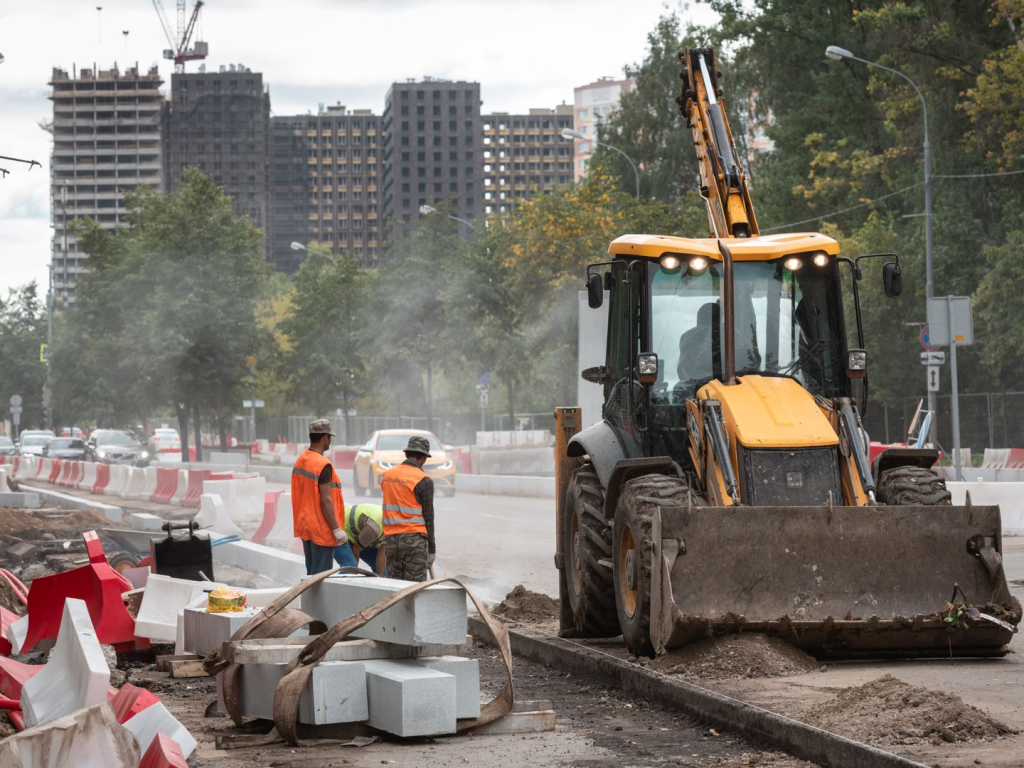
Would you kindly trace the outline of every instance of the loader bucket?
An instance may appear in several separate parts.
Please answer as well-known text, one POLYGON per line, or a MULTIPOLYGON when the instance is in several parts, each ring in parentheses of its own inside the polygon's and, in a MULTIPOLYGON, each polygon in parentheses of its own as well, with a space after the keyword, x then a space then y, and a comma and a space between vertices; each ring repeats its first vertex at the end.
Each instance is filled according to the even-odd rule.
POLYGON ((652 522, 651 633, 654 647, 660 652, 711 634, 748 631, 777 635, 816 656, 825 658, 960 656, 1003 656, 1021 618, 1021 604, 1010 595, 1002 566, 1001 520, 998 506, 958 506, 786 507, 666 507, 655 513, 652 522), (962 589, 955 601, 963 611, 956 619, 945 620, 956 584, 962 589), (977 611, 997 618, 1010 626, 1001 626, 977 615, 977 611), (973 607, 978 610, 964 622, 963 613, 973 607))

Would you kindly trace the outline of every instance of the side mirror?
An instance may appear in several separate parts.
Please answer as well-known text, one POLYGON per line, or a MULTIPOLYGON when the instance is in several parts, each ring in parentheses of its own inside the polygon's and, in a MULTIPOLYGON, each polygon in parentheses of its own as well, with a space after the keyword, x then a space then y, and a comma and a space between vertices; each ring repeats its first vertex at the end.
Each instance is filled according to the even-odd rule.
POLYGON ((603 303, 603 281, 599 273, 590 273, 587 277, 587 282, 588 304, 591 309, 596 309, 601 307, 603 303))
POLYGON ((902 292, 902 282, 901 269, 898 263, 894 262, 886 262, 883 267, 883 286, 884 292, 887 297, 894 298, 901 296, 902 292))

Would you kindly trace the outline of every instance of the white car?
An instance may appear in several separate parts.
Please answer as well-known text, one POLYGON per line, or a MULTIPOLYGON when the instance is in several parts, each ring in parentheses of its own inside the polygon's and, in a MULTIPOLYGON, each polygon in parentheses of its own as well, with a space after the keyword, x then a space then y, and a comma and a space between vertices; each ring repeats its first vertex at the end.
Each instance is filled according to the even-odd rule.
POLYGON ((154 455, 163 452, 181 452, 181 442, 179 434, 174 428, 157 428, 149 439, 149 443, 152 449, 154 455))

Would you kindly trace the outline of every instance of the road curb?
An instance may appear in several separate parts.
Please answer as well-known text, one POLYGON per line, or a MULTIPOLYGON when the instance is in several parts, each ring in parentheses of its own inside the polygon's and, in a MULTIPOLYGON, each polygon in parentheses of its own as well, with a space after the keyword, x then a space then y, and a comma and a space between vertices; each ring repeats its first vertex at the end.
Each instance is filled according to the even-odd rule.
MULTIPOLYGON (((655 703, 675 707, 699 721, 732 730, 798 757, 821 765, 839 768, 928 768, 925 764, 825 731, 785 716, 684 681, 666 677, 592 649, 558 638, 542 637, 509 628, 509 633, 514 654, 569 674, 592 679, 621 689, 655 703)), ((489 634, 481 619, 472 616, 468 619, 470 632, 483 641, 489 642, 489 634)))

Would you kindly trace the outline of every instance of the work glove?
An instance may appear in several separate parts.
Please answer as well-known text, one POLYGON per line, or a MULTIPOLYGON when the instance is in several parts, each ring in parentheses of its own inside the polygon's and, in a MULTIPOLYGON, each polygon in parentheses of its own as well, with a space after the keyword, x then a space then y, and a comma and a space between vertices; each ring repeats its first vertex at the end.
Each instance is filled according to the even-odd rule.
POLYGON ((436 553, 428 553, 428 559, 427 563, 429 568, 433 567, 436 557, 436 553))
POLYGON ((335 540, 338 545, 343 545, 348 543, 348 536, 343 528, 334 528, 333 533, 335 540))

